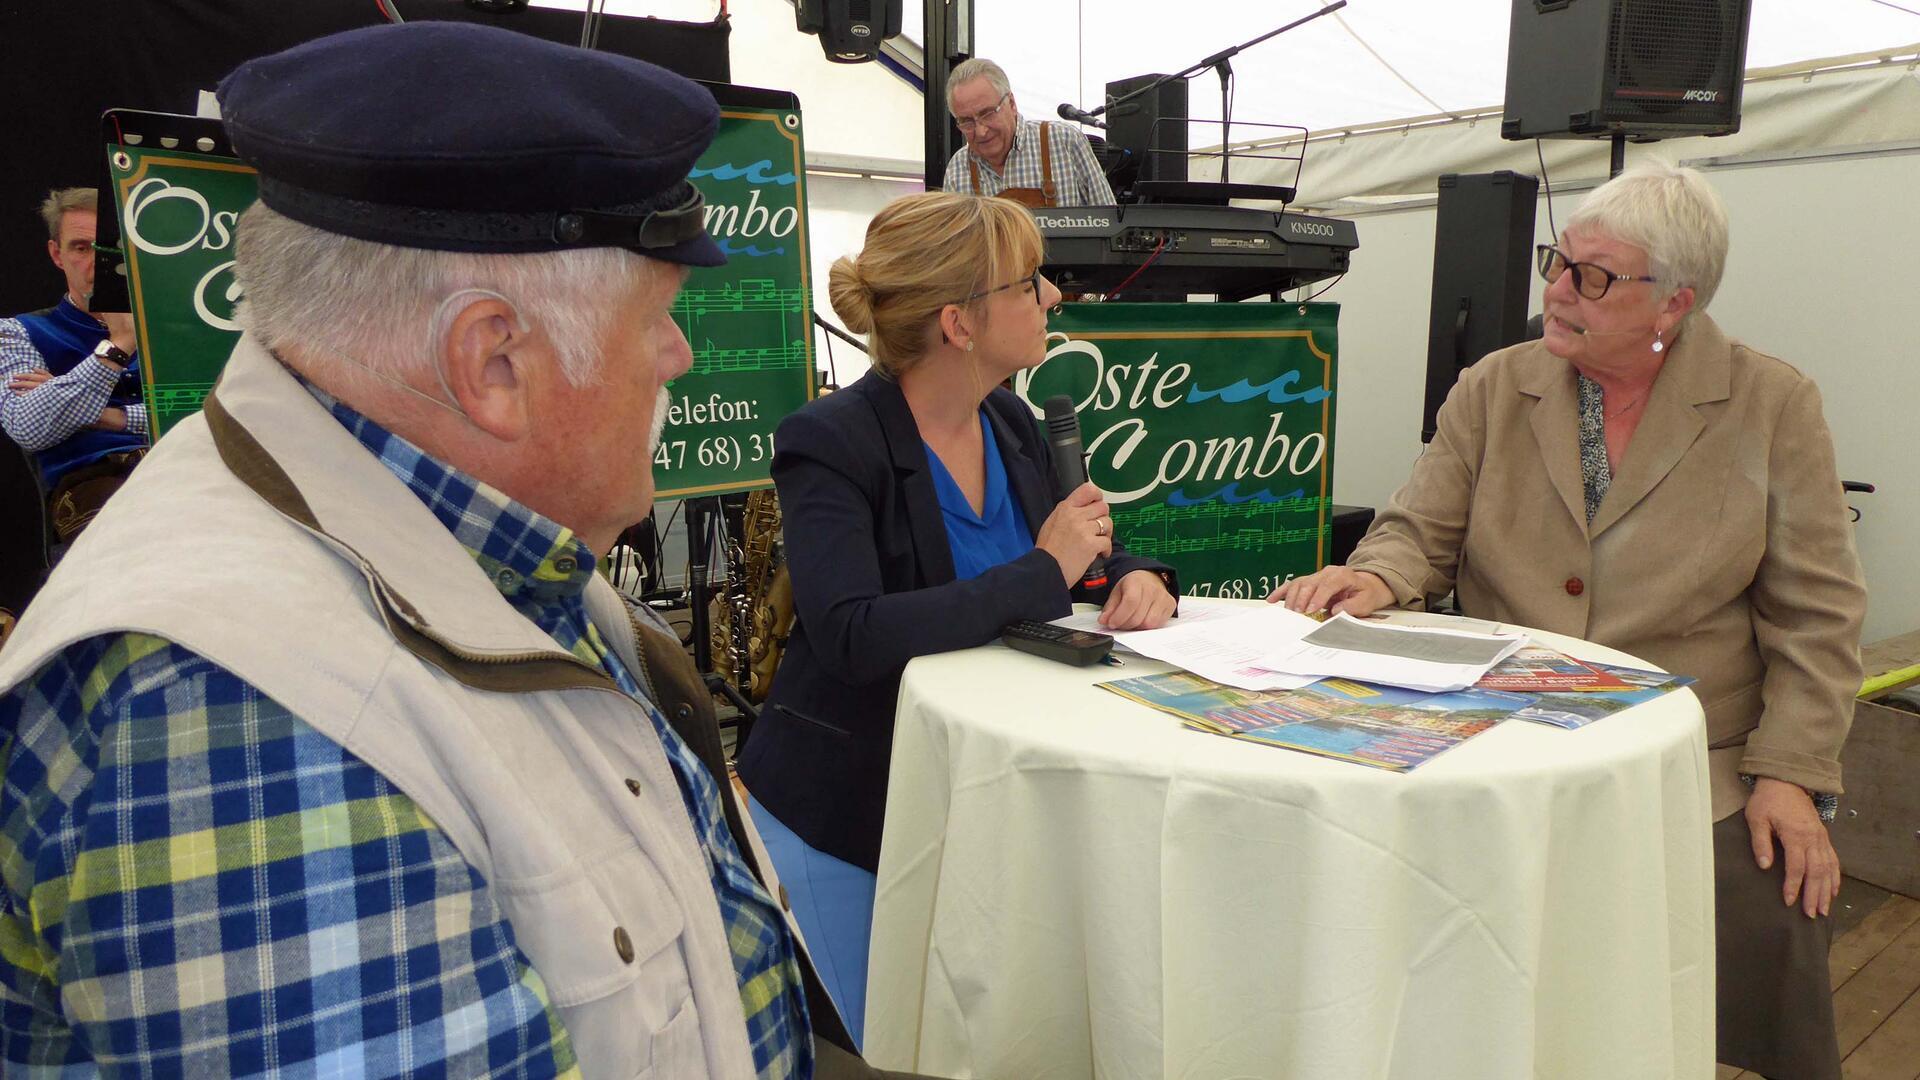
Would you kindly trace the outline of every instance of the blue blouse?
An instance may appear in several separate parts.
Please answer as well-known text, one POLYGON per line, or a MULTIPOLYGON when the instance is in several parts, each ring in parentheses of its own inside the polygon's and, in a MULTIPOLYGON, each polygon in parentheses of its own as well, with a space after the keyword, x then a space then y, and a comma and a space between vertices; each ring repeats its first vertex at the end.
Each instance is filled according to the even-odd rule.
POLYGON ((976 514, 956 481, 931 447, 925 447, 952 553, 956 580, 970 579, 1030 552, 1035 547, 1030 529, 1010 489, 1005 466, 984 407, 980 411, 986 474, 982 514, 976 514))

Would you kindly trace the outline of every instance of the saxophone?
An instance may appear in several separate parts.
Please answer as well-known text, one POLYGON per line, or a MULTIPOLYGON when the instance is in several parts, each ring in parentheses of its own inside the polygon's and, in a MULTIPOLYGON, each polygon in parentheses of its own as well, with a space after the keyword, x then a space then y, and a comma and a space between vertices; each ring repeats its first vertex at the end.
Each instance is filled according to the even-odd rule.
POLYGON ((781 515, 777 495, 771 488, 749 493, 742 516, 742 527, 728 550, 729 571, 726 591, 712 601, 710 646, 716 672, 753 702, 764 700, 784 650, 793 619, 792 593, 780 543, 781 515))

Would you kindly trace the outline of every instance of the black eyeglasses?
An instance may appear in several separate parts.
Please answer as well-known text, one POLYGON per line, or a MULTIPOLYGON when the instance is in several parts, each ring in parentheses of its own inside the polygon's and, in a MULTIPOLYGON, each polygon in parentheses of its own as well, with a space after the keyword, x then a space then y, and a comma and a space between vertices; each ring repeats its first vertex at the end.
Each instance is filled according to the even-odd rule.
POLYGON ((968 303, 981 298, 1024 285, 1030 285, 1037 305, 1041 303, 1041 293, 1040 284, 1042 280, 1041 271, 1037 268, 1031 274, 1004 285, 974 293, 965 298, 961 303, 968 303))
POLYGON ((1010 93, 1001 95, 996 105, 971 116, 955 118, 956 126, 964 131, 969 130, 989 120, 999 113, 1005 106, 1010 93))
POLYGON ((1655 277, 1618 274, 1590 262, 1576 262, 1569 260, 1556 246, 1543 244, 1536 247, 1537 269, 1542 279, 1550 285, 1568 270, 1572 271, 1574 288, 1582 296, 1591 300, 1601 300, 1605 295, 1614 281, 1644 282, 1651 283, 1658 281, 1655 277))

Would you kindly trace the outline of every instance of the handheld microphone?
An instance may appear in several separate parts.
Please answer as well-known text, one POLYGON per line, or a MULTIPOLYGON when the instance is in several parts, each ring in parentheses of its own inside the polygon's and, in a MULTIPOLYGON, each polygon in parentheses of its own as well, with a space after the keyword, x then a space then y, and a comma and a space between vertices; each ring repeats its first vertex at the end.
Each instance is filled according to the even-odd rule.
POLYGON ((1058 106, 1057 114, 1063 119, 1105 129, 1106 124, 1093 113, 1077 108, 1069 104, 1063 103, 1058 106))
MULTIPOLYGON (((1043 408, 1048 438, 1052 451, 1056 483, 1062 498, 1087 482, 1084 451, 1078 419, 1072 399, 1068 395, 1060 394, 1046 399, 1043 408)), ((1083 573, 1081 584, 1088 589, 1102 588, 1109 582, 1104 557, 1096 556, 1083 573)))

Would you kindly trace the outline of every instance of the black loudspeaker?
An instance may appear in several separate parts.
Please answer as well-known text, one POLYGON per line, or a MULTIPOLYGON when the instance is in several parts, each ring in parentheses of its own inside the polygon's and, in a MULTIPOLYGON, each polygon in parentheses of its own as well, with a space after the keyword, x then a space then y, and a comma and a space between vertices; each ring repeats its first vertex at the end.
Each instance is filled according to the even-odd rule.
POLYGON ((902 28, 902 0, 795 0, 796 26, 800 32, 817 35, 826 58, 837 63, 860 63, 877 59, 882 41, 900 33, 902 28))
MULTIPOLYGON (((1154 90, 1109 109, 1106 115, 1108 144, 1121 152, 1120 161, 1110 173, 1111 185, 1118 194, 1138 181, 1185 181, 1188 177, 1188 88, 1186 80, 1178 79, 1164 83, 1154 90)), ((1164 76, 1145 75, 1106 83, 1106 98, 1109 102, 1141 88, 1164 76)))
POLYGON ((1461 371, 1487 354, 1525 339, 1532 246, 1538 181, 1531 176, 1502 171, 1485 174, 1445 174, 1439 177, 1432 299, 1422 441, 1430 442, 1434 434, 1437 413, 1461 371))
POLYGON ((1376 515, 1374 508, 1335 504, 1332 508, 1331 532, 1328 565, 1343 565, 1348 562, 1357 545, 1364 537, 1376 515))
POLYGON ((1514 0, 1508 51, 1508 71, 1502 136, 1507 139, 1624 134, 1632 136, 1723 135, 1738 131, 1751 0, 1514 0))

